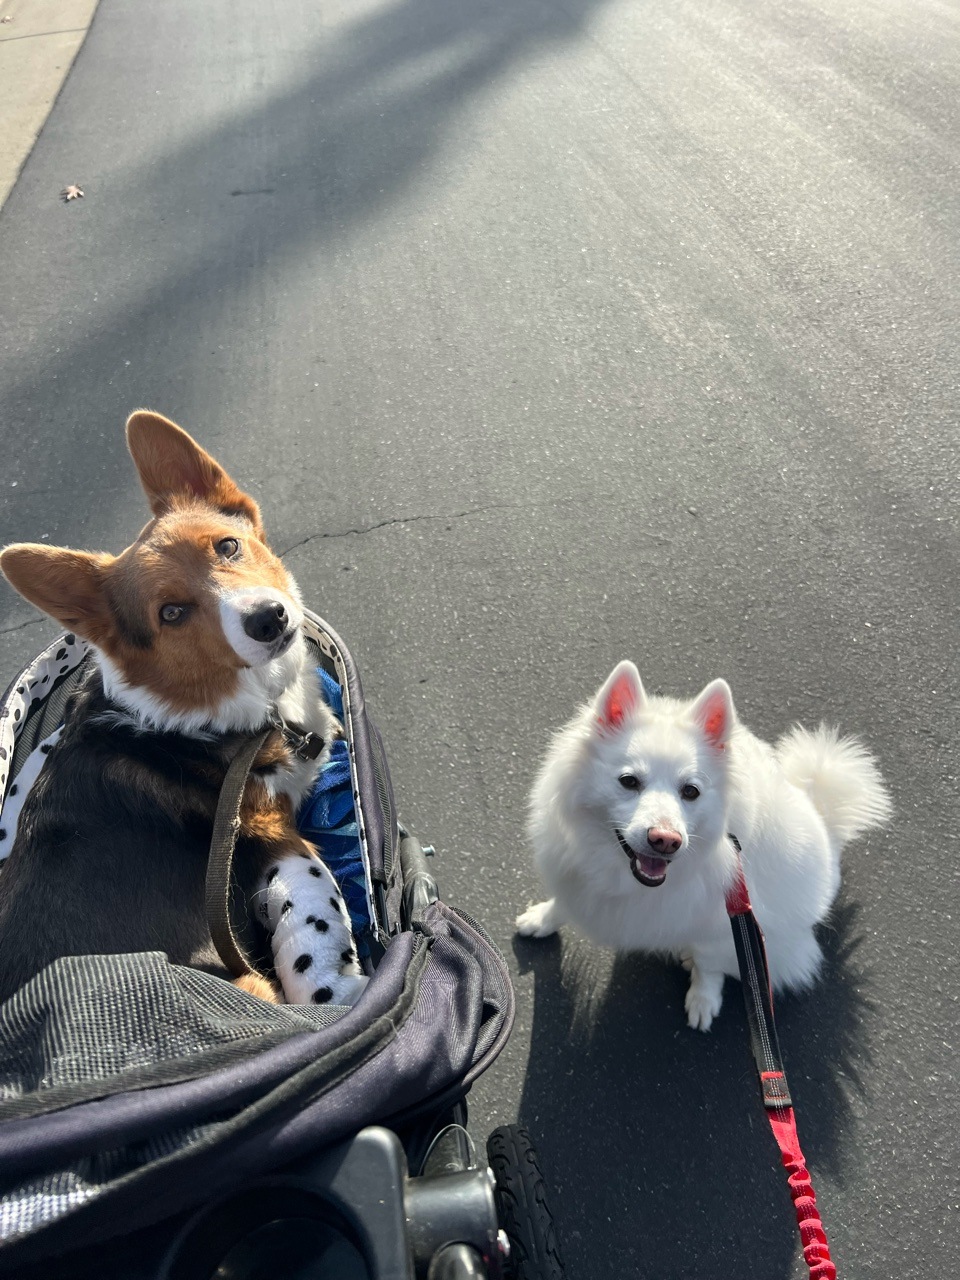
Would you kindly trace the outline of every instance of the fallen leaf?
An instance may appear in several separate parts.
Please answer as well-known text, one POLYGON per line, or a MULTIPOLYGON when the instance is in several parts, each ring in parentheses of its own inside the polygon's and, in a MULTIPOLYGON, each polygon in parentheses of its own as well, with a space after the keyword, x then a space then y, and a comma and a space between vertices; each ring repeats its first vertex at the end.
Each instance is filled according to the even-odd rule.
POLYGON ((65 202, 78 198, 83 198, 84 193, 78 184, 70 184, 60 193, 65 202))

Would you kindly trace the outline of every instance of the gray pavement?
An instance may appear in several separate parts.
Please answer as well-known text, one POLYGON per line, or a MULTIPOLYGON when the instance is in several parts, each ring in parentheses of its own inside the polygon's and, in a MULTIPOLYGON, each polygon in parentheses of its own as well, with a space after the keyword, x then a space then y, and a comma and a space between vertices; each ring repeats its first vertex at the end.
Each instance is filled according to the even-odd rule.
MULTIPOLYGON (((260 495, 269 528, 312 605, 342 632, 361 667, 407 821, 439 847, 443 896, 483 921, 515 966, 519 1020, 509 1048, 472 1094, 475 1131, 520 1117, 538 1139, 572 1276, 784 1280, 801 1275, 788 1201, 758 1104, 735 990, 709 1036, 685 1029, 682 974, 648 958, 608 956, 569 935, 543 944, 513 942, 512 916, 538 893, 522 834, 526 790, 548 735, 622 656, 635 658, 649 688, 687 693, 724 674, 750 727, 773 736, 794 720, 839 722, 875 747, 896 797, 895 825, 850 851, 821 987, 780 1007, 782 1046, 840 1275, 885 1280, 955 1275, 960 1261, 956 1072, 960 930, 957 714, 960 8, 937 0, 678 0, 360 0, 169 0, 161 6, 102 0, 83 50, 0 217, 0 537, 118 548, 133 536, 145 512, 120 436, 125 414, 144 403, 182 422, 260 495), (86 197, 64 206, 57 193, 76 180, 86 197)), ((5 588, 0 596, 0 662, 9 674, 54 631, 5 588)))

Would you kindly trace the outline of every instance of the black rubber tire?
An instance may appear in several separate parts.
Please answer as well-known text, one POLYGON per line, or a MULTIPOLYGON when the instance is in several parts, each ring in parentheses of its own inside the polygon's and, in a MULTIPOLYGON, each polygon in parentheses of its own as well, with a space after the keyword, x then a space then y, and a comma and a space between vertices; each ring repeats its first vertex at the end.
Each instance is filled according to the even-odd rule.
POLYGON ((499 1222, 510 1242, 510 1255, 504 1266, 505 1280, 563 1280, 565 1272, 560 1254, 555 1226, 548 1206, 546 1190, 536 1151, 526 1130, 516 1125, 499 1126, 490 1135, 487 1142, 487 1156, 496 1181, 494 1192, 499 1222))

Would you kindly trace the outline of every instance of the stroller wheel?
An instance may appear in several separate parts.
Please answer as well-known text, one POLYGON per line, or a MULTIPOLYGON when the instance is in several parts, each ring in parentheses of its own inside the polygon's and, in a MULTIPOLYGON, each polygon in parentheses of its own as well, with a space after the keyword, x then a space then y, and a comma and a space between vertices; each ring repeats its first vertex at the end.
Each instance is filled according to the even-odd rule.
POLYGON ((467 1244, 449 1244, 433 1256, 427 1276, 427 1280, 486 1280, 488 1273, 479 1254, 467 1244))
POLYGON ((504 1280, 563 1280, 564 1274, 553 1219, 547 1203, 546 1189, 536 1151, 526 1130, 517 1125, 506 1125, 494 1129, 487 1140, 487 1155, 495 1180, 494 1193, 500 1225, 506 1233, 510 1244, 510 1253, 504 1264, 504 1280))

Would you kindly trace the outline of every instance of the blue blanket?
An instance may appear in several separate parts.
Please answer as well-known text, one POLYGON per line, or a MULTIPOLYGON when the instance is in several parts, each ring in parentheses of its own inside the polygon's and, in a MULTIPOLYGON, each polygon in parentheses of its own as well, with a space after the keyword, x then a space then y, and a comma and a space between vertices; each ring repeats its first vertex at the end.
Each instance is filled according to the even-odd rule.
MULTIPOLYGON (((321 767, 312 792, 303 803, 297 817, 297 827, 305 838, 316 844, 324 861, 338 882, 349 912, 359 956, 368 954, 367 937, 370 927, 366 881, 359 839, 347 743, 339 739, 333 744, 329 760, 321 767)), ((341 721, 343 717, 342 690, 336 680, 319 667, 318 676, 324 701, 341 721)))

